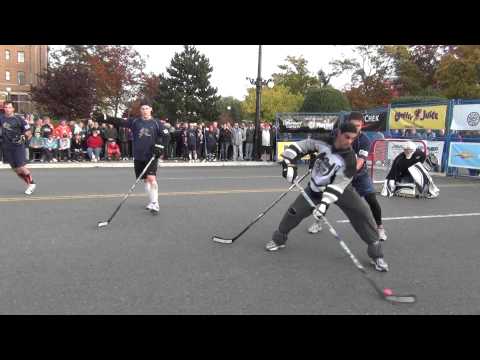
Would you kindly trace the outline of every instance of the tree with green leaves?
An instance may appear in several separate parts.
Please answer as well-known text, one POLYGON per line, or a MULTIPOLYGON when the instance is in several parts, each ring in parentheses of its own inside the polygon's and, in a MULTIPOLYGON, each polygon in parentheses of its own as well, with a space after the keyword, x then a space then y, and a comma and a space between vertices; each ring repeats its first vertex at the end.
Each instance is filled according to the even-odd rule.
POLYGON ((382 51, 385 59, 390 62, 395 75, 394 83, 398 90, 401 96, 435 96, 440 95, 439 87, 435 75, 439 67, 440 62, 448 47, 443 45, 395 45, 393 46, 383 46, 382 51))
POLYGON ((451 49, 447 55, 443 57, 436 73, 436 79, 443 94, 449 98, 458 98, 471 99, 480 97, 480 45, 459 45, 451 49))
POLYGON ((218 117, 216 103, 220 97, 216 95, 218 90, 210 85, 210 80, 213 69, 208 59, 193 46, 186 45, 181 53, 175 53, 167 70, 167 75, 160 84, 158 93, 155 99, 158 104, 164 107, 168 117, 175 122, 176 120, 187 121, 204 120, 209 121, 218 117))
POLYGON ((319 85, 319 80, 309 72, 307 67, 308 61, 301 56, 300 57, 288 56, 285 60, 286 63, 278 66, 282 73, 273 73, 272 78, 275 84, 287 87, 291 93, 305 95, 308 88, 319 85))
POLYGON ((241 106, 242 102, 234 97, 221 97, 216 104, 216 110, 220 118, 226 118, 231 119, 228 121, 238 122, 243 119, 242 107, 241 106))
POLYGON ((338 74, 346 72, 351 73, 351 84, 349 88, 345 93, 348 98, 353 109, 363 109, 383 105, 389 102, 392 96, 389 86, 388 81, 392 73, 392 67, 390 63, 390 59, 385 57, 383 51, 383 47, 375 45, 362 45, 356 47, 354 51, 359 55, 359 59, 350 58, 335 60, 329 63, 333 68, 333 73, 338 74))
MULTIPOLYGON (((277 112, 295 112, 299 111, 305 98, 300 94, 295 94, 290 91, 290 89, 282 85, 277 85, 270 89, 266 88, 262 90, 261 101, 261 119, 272 122, 277 112)), ((250 119, 255 119, 256 103, 256 88, 248 88, 248 94, 242 104, 242 112, 250 119)))
POLYGON ((321 88, 311 88, 307 91, 303 105, 300 110, 302 112, 331 112, 348 111, 352 109, 347 98, 342 92, 333 88, 329 86, 321 88))

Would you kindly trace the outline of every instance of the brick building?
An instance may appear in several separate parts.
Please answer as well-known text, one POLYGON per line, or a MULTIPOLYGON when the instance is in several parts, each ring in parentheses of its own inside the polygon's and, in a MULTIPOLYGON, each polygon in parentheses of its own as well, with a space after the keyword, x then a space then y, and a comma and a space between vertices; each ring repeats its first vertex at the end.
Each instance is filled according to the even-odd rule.
POLYGON ((38 74, 47 68, 48 54, 48 45, 0 45, 0 108, 3 108, 3 102, 9 97, 14 102, 17 113, 33 112, 33 110, 29 95, 31 86, 38 84, 38 74))

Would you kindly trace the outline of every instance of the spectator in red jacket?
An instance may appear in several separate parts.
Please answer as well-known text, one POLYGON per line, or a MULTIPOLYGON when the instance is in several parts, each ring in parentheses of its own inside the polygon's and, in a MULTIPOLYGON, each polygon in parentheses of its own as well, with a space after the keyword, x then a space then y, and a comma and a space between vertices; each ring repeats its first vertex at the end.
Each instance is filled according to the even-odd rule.
POLYGON ((112 141, 108 143, 107 148, 107 158, 108 160, 112 160, 112 158, 115 160, 120 160, 121 154, 119 145, 114 141, 112 141))
POLYGON ((99 160, 103 145, 103 140, 101 136, 99 135, 99 131, 97 130, 93 130, 92 135, 89 136, 87 140, 87 153, 91 161, 96 162, 99 160))
POLYGON ((67 125, 66 120, 67 119, 61 119, 59 125, 55 128, 54 132, 54 136, 58 139, 63 138, 65 133, 66 133, 68 138, 71 139, 72 137, 72 131, 69 125, 67 125))

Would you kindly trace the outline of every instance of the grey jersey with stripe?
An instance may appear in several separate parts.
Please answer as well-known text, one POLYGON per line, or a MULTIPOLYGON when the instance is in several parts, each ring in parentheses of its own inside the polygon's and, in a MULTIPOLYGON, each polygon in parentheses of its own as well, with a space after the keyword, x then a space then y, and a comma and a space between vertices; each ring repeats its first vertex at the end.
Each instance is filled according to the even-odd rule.
POLYGON ((312 169, 311 179, 309 185, 313 192, 323 192, 323 200, 329 204, 336 202, 341 194, 343 194, 344 190, 351 182, 356 171, 356 157, 354 151, 350 148, 346 150, 336 150, 333 145, 334 138, 330 138, 324 141, 312 139, 303 140, 295 143, 285 150, 282 156, 287 159, 294 162, 306 154, 318 153, 312 169))

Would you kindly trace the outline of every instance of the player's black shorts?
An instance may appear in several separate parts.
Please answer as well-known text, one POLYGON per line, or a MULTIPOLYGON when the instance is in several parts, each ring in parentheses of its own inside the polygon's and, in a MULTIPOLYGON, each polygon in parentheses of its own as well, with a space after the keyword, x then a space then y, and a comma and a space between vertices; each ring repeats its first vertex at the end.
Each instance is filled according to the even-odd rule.
POLYGON ((26 156, 25 147, 23 146, 8 147, 4 146, 3 149, 3 161, 5 164, 9 164, 12 168, 18 168, 24 166, 26 163, 26 156))
MULTIPOLYGON (((134 160, 134 166, 135 174, 136 178, 138 178, 142 172, 149 161, 146 161, 134 160)), ((156 176, 156 173, 158 165, 158 159, 154 159, 145 173, 142 177, 142 179, 145 179, 147 175, 151 175, 156 176)))

